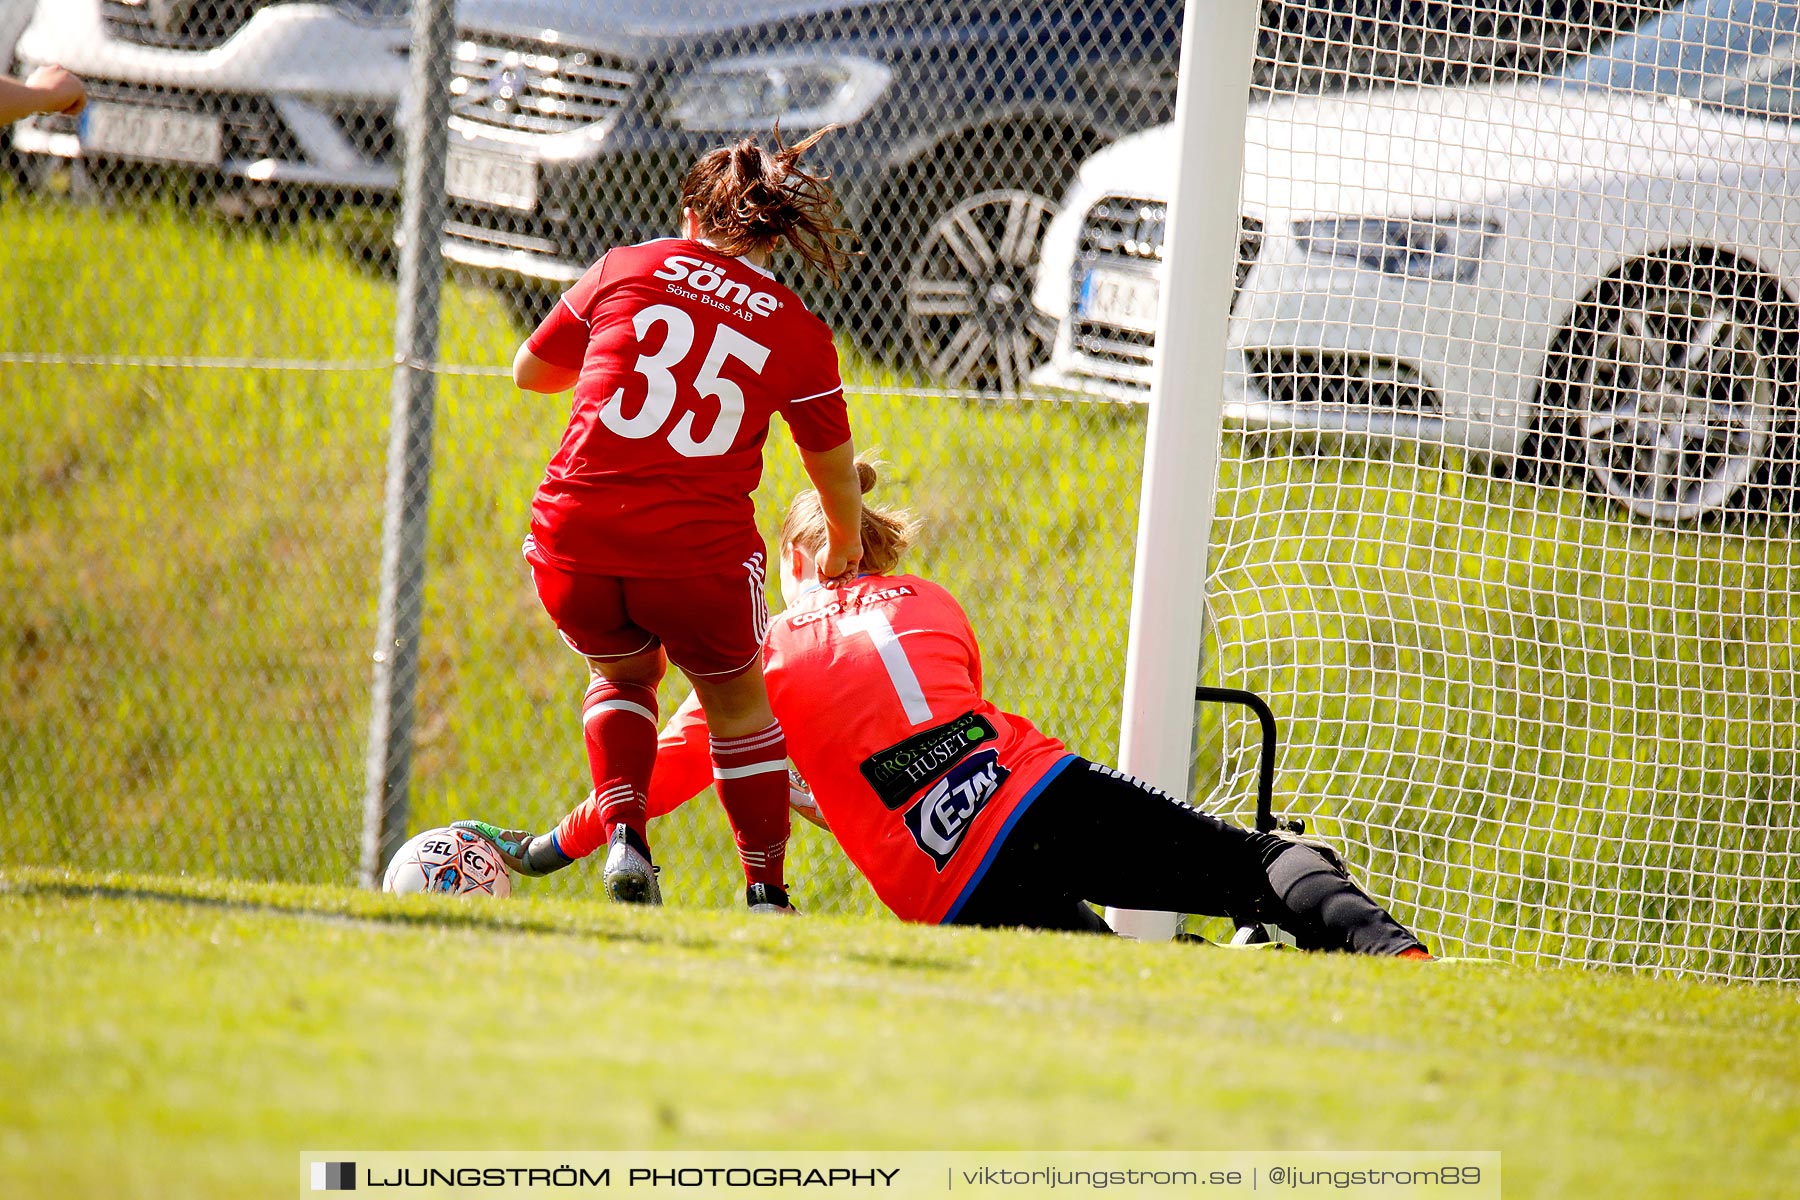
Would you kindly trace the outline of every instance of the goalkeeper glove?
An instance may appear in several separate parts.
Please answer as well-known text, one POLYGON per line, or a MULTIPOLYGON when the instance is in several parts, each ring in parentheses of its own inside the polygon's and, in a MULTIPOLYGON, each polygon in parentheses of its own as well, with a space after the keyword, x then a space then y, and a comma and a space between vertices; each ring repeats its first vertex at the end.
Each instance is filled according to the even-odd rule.
POLYGON ((524 830, 505 830, 483 820, 460 820, 452 823, 452 827, 473 832, 494 846, 508 868, 518 875, 529 877, 541 877, 567 866, 574 860, 563 853, 556 844, 553 834, 534 835, 524 830))

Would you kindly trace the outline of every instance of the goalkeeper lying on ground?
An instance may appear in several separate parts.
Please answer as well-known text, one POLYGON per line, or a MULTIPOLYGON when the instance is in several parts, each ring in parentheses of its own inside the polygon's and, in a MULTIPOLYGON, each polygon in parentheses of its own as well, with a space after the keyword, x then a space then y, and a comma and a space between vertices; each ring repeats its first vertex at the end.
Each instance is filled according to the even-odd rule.
MULTIPOLYGON (((1327 855, 1307 844, 1230 825, 1112 768, 1077 757, 1023 718, 1000 711, 983 697, 980 649, 967 617, 946 589, 916 576, 894 573, 917 528, 903 516, 864 504, 862 576, 840 587, 820 586, 814 560, 825 541, 825 521, 815 492, 796 499, 781 530, 781 586, 788 609, 772 623, 763 656, 771 701, 787 733, 789 752, 831 831, 886 905, 904 919, 924 922, 1105 931, 1106 925, 1085 902, 1279 924, 1307 948, 1424 957, 1421 942, 1355 885, 1327 855)), ((704 718, 692 699, 663 730, 649 803, 650 816, 668 812, 713 782, 704 718)), ((873 467, 858 463, 864 493, 876 482, 873 467)))

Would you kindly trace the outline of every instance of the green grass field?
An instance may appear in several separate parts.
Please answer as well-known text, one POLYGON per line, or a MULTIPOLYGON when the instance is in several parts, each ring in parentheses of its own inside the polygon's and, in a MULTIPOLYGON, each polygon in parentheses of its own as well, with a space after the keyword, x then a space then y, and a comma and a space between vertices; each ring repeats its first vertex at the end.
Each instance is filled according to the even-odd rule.
POLYGON ((1607 972, 1405 962, 905 926, 879 918, 752 919, 738 914, 635 910, 543 897, 473 905, 328 889, 5 869, 0 881, 0 1194, 21 1198, 286 1196, 301 1149, 1177 1149, 1500 1150, 1508 1197, 1755 1198, 1790 1194, 1800 1173, 1800 1012, 1789 989, 1650 980, 1607 972))
MULTIPOLYGON (((389 381, 392 288, 300 230, 282 236, 168 215, 0 207, 0 239, 11 238, 16 259, 0 277, 0 309, 19 323, 16 342, 69 355, 181 355, 377 365, 326 371, 0 364, 0 386, 15 414, 0 432, 0 679, 0 757, 27 786, 32 843, 14 850, 29 862, 101 855, 110 863, 213 868, 229 875, 343 881, 352 858, 365 732, 389 381), (213 266, 197 285, 174 288, 128 266, 147 244, 171 259, 213 266), (99 805, 81 775, 95 761, 113 769, 108 798, 99 805), (105 293, 116 303, 90 320, 78 298, 105 293)), ((990 686, 1095 756, 1110 755, 1122 662, 1142 414, 1122 406, 996 406, 863 394, 854 403, 859 438, 893 462, 884 494, 931 522, 916 567, 951 584, 982 621, 990 686)), ((447 376, 440 383, 414 807, 422 823, 478 812, 524 821, 552 821, 586 790, 577 711, 585 674, 543 617, 519 554, 530 496, 567 417, 566 399, 522 395, 501 377, 447 376)), ((452 286, 446 295, 445 359, 494 367, 509 361, 520 334, 491 294, 452 286)), ((697 805, 662 838, 690 901, 720 903, 735 889, 705 869, 730 842, 716 809, 697 805)), ((832 850, 803 834, 798 851, 814 902, 861 908, 872 900, 832 850)), ((805 477, 778 422, 760 501, 769 532, 805 477)), ((907 382, 851 358, 847 371, 863 387, 907 382)), ((686 690, 671 682, 666 708, 686 690)))
MULTIPOLYGON (((1270 694, 1285 721, 1281 802, 1347 841, 1374 887, 1441 942, 1556 958, 1791 980, 1800 976, 1800 728, 1796 557, 1785 519, 1672 532, 1612 518, 1575 492, 1501 481, 1446 452, 1289 447, 1230 437, 1214 534, 1208 676, 1270 694)), ((260 368, 0 363, 9 419, 0 424, 0 776, 17 822, 5 859, 313 882, 348 878, 359 814, 387 407, 391 287, 306 226, 270 233, 172 212, 0 203, 0 353, 269 360, 260 368), (278 370, 289 360, 332 362, 331 370, 278 370)), ((1094 758, 1112 758, 1121 685, 1143 417, 1128 405, 975 403, 902 391, 907 381, 846 353, 859 438, 893 463, 885 498, 913 506, 929 524, 913 565, 961 595, 983 637, 990 693, 1094 758)), ((468 815, 548 824, 586 790, 575 712, 582 674, 542 617, 517 554, 529 495, 565 417, 563 401, 522 395, 491 374, 442 378, 412 825, 468 815)), ((692 805, 657 835, 679 905, 717 906, 735 895, 717 806, 692 805)), ((445 359, 498 369, 518 340, 503 305, 480 289, 446 293, 445 359)), ((791 861, 809 910, 867 911, 872 901, 829 844, 806 829, 791 861)), ((1242 813, 1251 789, 1249 731, 1207 713, 1200 742, 1202 791, 1223 770, 1222 802, 1242 813)), ((777 432, 760 505, 766 531, 802 479, 795 455, 777 432)))
MULTIPOLYGON (((1365 878, 1441 947, 1500 946, 1520 964, 1439 966, 911 927, 880 917, 829 841, 802 827, 791 862, 806 920, 758 923, 726 910, 738 890, 717 806, 698 803, 655 831, 674 906, 647 914, 581 900, 594 872, 572 871, 505 904, 458 906, 347 891, 359 804, 387 406, 391 288, 305 227, 270 233, 160 210, 138 213, 0 202, 0 355, 257 358, 257 369, 0 361, 0 784, 10 832, 0 864, 0 1198, 286 1195, 302 1148, 1029 1148, 1501 1150, 1509 1196, 1764 1197, 1791 1193, 1800 1172, 1800 1012, 1791 989, 1524 966, 1533 956, 1791 979, 1800 974, 1795 564, 1784 525, 1655 532, 1605 517, 1575 493, 1502 482, 1446 454, 1283 447, 1230 438, 1215 533, 1208 676, 1270 693, 1286 721, 1281 802, 1346 840, 1365 878), (508 1056, 547 1045, 566 1069, 520 1077, 508 1056)), ((983 634, 990 691, 1095 757, 1111 757, 1121 683, 1143 416, 1128 406, 972 403, 906 392, 908 381, 848 355, 859 435, 893 463, 888 494, 929 521, 915 564, 960 594, 983 634)), ((584 788, 575 712, 581 673, 544 621, 517 556, 528 495, 563 422, 564 407, 476 373, 441 380, 413 826, 470 813, 549 822, 584 788)), ((447 294, 446 358, 497 368, 519 336, 492 295, 455 286, 447 294)), ((1201 767, 1240 806, 1251 785, 1246 729, 1206 714, 1201 767)), ((760 511, 767 530, 802 476, 777 433, 760 511)))

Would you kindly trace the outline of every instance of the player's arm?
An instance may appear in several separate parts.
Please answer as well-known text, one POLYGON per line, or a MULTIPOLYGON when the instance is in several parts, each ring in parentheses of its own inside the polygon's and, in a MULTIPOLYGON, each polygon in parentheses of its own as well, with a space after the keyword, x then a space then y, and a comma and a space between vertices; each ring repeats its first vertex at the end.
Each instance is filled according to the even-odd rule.
POLYGON ((572 368, 543 360, 533 351, 531 340, 519 346, 512 367, 512 375, 516 386, 522 390, 548 394, 563 392, 573 387, 579 377, 579 366, 572 368))
POLYGON ((552 394, 569 390, 578 380, 590 340, 592 314, 603 284, 607 259, 604 255, 556 302, 534 331, 518 349, 512 365, 512 374, 516 386, 525 391, 552 394))
POLYGON ((798 447, 804 468, 819 496, 827 527, 827 545, 817 561, 820 576, 827 584, 845 581, 854 575, 862 557, 860 534, 862 506, 853 439, 848 439, 828 450, 814 451, 798 447))
POLYGON ((78 77, 59 66, 38 67, 26 80, 21 81, 0 76, 0 125, 8 124, 28 116, 40 113, 58 113, 77 116, 85 106, 86 94, 84 85, 78 77))
POLYGON ((709 737, 704 713, 697 693, 691 693, 671 717, 659 735, 656 759, 647 800, 647 817, 665 816, 712 784, 712 772, 709 737))
POLYGON ((796 328, 796 337, 786 384, 794 398, 781 406, 807 474, 819 496, 827 526, 827 543, 818 558, 819 575, 828 585, 853 579, 861 558, 861 490, 855 460, 855 450, 835 345, 825 324, 808 313, 796 328))
MULTIPOLYGON (((647 805, 647 817, 664 816, 712 784, 707 726, 696 696, 692 696, 672 717, 660 736, 647 805)), ((482 820, 462 820, 451 823, 453 827, 471 830, 495 846, 511 871, 533 878, 567 867, 574 860, 563 852, 554 831, 533 835, 530 831, 506 829, 482 820)), ((577 811, 597 803, 591 795, 577 811)))

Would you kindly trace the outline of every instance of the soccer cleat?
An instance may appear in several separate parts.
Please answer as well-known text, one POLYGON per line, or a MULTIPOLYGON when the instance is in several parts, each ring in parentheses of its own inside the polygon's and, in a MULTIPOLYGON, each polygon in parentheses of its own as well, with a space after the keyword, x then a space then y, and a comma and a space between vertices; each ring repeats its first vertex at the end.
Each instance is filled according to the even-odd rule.
POLYGON ((746 894, 746 900, 749 912, 758 914, 769 913, 798 915, 798 910, 791 904, 785 889, 777 885, 756 883, 748 886, 746 894))
POLYGON ((1374 954, 1398 955, 1404 951, 1424 949, 1423 944, 1353 879, 1336 849, 1321 840, 1278 830, 1257 836, 1264 840, 1263 862, 1274 897, 1288 912, 1275 914, 1275 924, 1292 935, 1301 950, 1343 950, 1374 954), (1301 857, 1289 851, 1304 848, 1308 853, 1301 857))
POLYGON ((658 869, 652 864, 646 852, 647 847, 641 848, 629 827, 621 824, 614 829, 603 871, 603 883, 610 898, 619 904, 662 905, 658 869))

